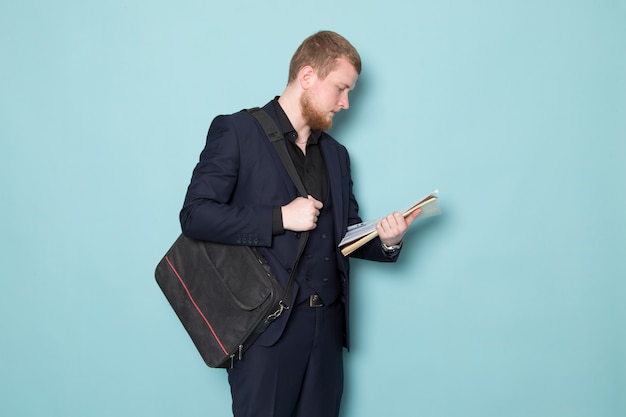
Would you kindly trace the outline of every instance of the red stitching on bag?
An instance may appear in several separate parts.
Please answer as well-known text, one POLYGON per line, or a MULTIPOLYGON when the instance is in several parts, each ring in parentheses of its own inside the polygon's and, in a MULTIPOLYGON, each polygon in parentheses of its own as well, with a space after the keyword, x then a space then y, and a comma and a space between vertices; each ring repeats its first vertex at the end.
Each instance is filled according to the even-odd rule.
POLYGON ((203 319, 206 324, 210 330, 218 344, 225 354, 228 357, 228 351, 224 347, 221 342, 211 325, 198 306, 189 291, 182 278, 177 271, 171 262, 167 255, 165 258, 170 267, 177 277, 185 290, 188 296, 195 308, 203 319))

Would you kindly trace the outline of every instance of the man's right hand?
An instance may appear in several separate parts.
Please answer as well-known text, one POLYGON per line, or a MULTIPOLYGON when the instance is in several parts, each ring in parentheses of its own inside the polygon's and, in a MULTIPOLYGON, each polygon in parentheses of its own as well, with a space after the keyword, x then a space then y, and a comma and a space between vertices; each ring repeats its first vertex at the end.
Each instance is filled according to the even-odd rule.
POLYGON ((309 195, 308 198, 298 197, 288 204, 281 207, 283 222, 283 229, 300 232, 311 230, 316 228, 317 220, 319 216, 323 203, 309 195))

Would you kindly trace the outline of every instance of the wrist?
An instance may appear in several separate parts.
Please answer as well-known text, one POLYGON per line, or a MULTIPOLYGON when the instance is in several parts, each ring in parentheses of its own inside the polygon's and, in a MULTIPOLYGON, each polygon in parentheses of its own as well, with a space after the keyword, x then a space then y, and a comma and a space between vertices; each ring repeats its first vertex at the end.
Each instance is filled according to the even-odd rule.
POLYGON ((399 242, 399 243, 391 245, 386 244, 383 242, 381 242, 382 249, 386 252, 389 253, 397 251, 402 247, 402 241, 399 242))

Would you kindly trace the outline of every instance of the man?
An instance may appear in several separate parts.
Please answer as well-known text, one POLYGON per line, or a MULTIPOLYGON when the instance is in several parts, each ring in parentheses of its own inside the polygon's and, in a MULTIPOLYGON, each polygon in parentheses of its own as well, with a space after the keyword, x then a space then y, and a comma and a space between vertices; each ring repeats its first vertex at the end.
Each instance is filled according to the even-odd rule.
MULTIPOLYGON (((286 285, 296 256, 301 232, 309 231, 309 239, 297 269, 293 305, 275 321, 228 371, 235 416, 330 417, 338 415, 343 387, 342 347, 348 345, 349 262, 339 251, 338 244, 350 225, 360 222, 357 203, 352 191, 349 158, 346 149, 325 132, 331 127, 334 114, 349 107, 348 93, 354 89, 361 67, 360 55, 347 40, 334 32, 322 31, 307 38, 295 52, 290 65, 288 84, 282 94, 263 107, 284 134, 284 143, 309 194, 308 198, 300 197, 272 145, 255 119, 245 111, 215 118, 210 126, 205 147, 195 168, 180 217, 183 233, 191 238, 258 247, 279 281, 286 285)), ((405 218, 397 212, 387 216, 377 223, 378 238, 354 252, 352 256, 379 261, 395 262, 404 235, 419 211, 405 218)))

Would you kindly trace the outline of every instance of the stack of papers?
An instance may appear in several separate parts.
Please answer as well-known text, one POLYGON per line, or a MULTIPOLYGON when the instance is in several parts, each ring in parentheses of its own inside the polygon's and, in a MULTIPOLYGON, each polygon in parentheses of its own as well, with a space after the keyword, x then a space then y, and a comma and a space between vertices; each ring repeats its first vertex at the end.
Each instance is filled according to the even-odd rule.
MULTIPOLYGON (((347 256, 366 243, 375 238, 378 234, 376 230, 376 225, 379 220, 372 220, 370 221, 356 224, 348 227, 347 233, 339 244, 343 255, 347 256)), ((403 217, 407 216, 416 210, 421 208, 421 212, 418 219, 434 216, 441 214, 441 210, 438 203, 438 197, 439 191, 435 190, 434 192, 416 202, 403 212, 403 217)))

